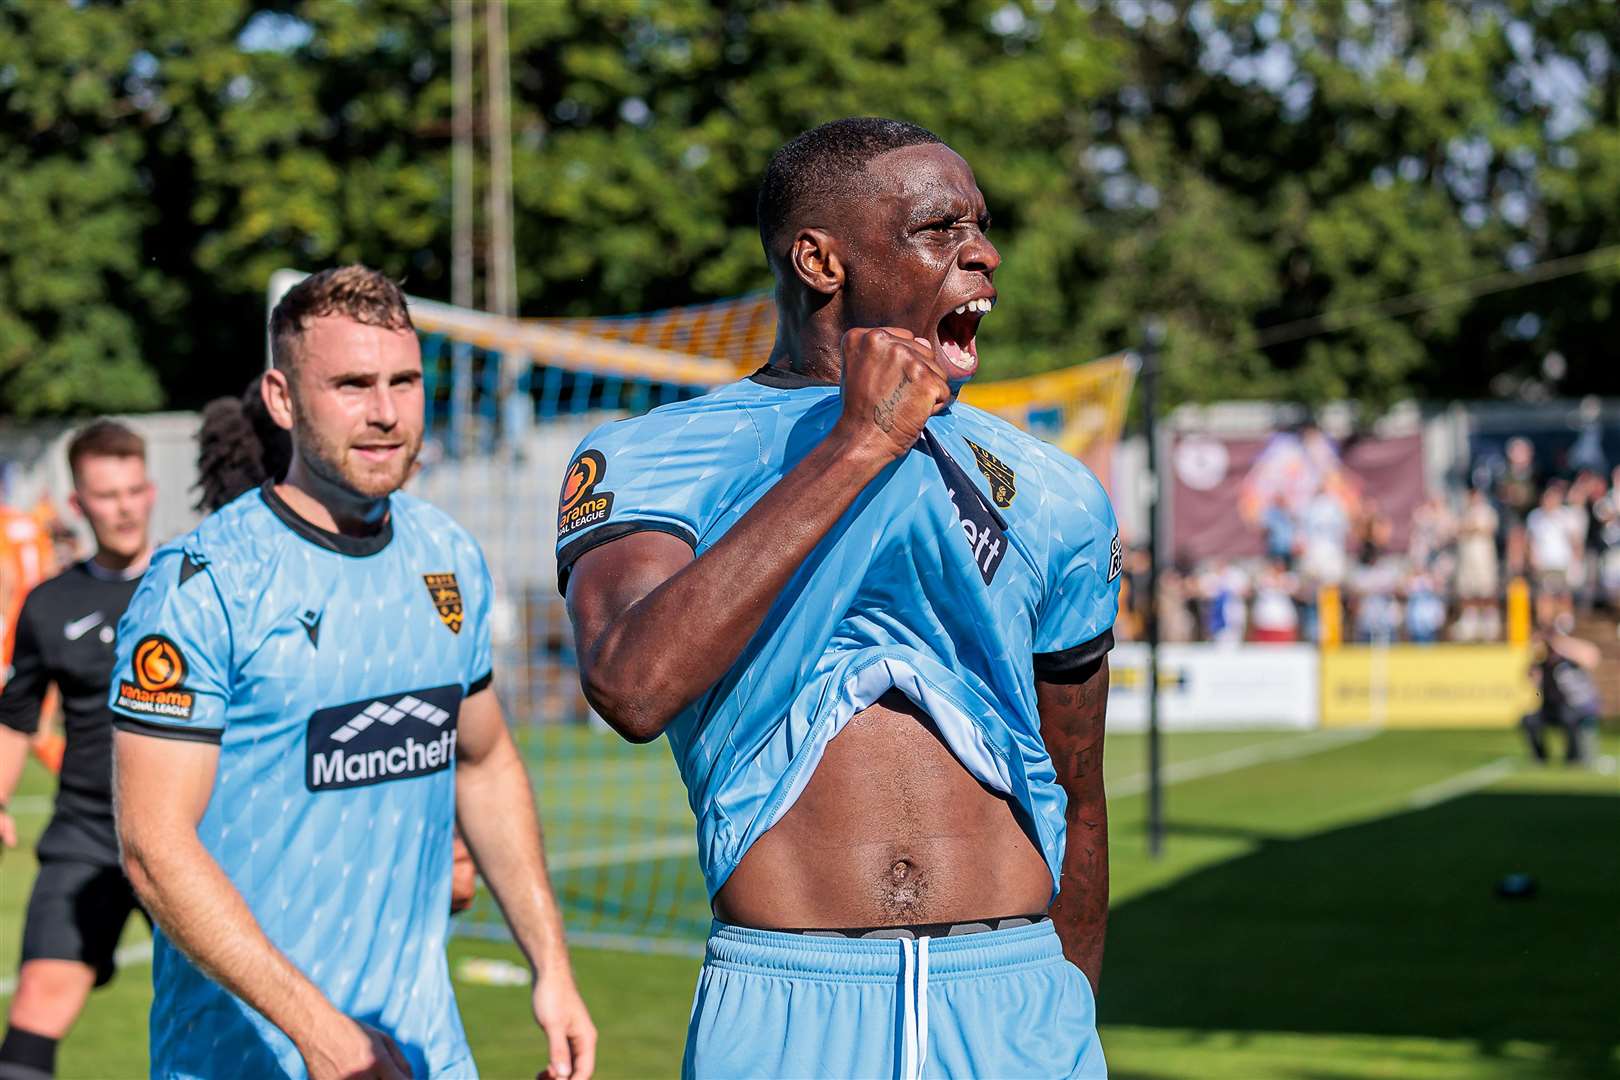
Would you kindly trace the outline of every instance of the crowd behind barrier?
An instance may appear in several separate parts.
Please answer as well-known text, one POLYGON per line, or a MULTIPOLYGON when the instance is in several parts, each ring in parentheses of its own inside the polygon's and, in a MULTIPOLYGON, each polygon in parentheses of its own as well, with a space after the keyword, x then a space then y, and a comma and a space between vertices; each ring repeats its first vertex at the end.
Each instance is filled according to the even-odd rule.
MULTIPOLYGON (((1294 510, 1280 499, 1260 516, 1264 555, 1247 559, 1172 560, 1161 568, 1158 601, 1159 634, 1163 642, 1319 642, 1324 634, 1323 597, 1328 597, 1328 617, 1338 614, 1337 638, 1354 643, 1496 642, 1504 640, 1508 594, 1515 579, 1529 582, 1536 625, 1552 625, 1580 613, 1620 616, 1620 469, 1600 460, 1539 462, 1529 439, 1512 438, 1501 455, 1484 455, 1473 462, 1464 485, 1430 492, 1399 531, 1374 498, 1364 498, 1348 508, 1339 494, 1323 490, 1294 510), (1405 545, 1391 543, 1398 531, 1407 536, 1405 545)), ((1144 545, 1128 552, 1118 638, 1140 640, 1145 630, 1148 554, 1144 545)))

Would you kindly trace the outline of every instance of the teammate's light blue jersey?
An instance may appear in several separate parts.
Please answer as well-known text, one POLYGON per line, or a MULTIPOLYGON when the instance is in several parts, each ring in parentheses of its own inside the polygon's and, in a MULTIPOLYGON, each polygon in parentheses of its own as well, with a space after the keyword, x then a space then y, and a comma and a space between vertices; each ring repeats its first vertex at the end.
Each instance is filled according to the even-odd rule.
MULTIPOLYGON (((406 494, 393 495, 388 529, 364 541, 325 532, 300 518, 267 487, 239 498, 157 553, 118 630, 118 660, 110 697, 122 731, 220 743, 215 789, 197 832, 271 940, 342 1011, 392 1034, 417 1075, 472 1075, 473 1067, 451 989, 445 951, 450 895, 456 729, 460 702, 490 682, 489 575, 475 540, 442 512, 406 494)), ((210 980, 159 931, 150 1022, 151 1072, 160 1077, 303 1076, 303 1062, 290 1040, 254 1010, 210 980)))
MULTIPOLYGON (((929 421, 923 441, 875 478, 794 575, 743 654, 723 678, 666 729, 698 822, 699 854, 712 897, 754 841, 786 813, 808 782, 828 743, 852 716, 894 687, 931 715, 954 754, 974 777, 1022 806, 1057 884, 1064 844, 1066 799, 1040 735, 1035 690, 1036 670, 1052 675, 1092 663, 1111 646, 1121 558, 1114 513, 1096 477, 1070 457, 983 411, 959 403, 929 421)), ((839 389, 764 372, 711 394, 598 428, 584 440, 564 479, 559 526, 559 577, 564 592, 573 562, 595 545, 648 528, 680 536, 703 554, 828 432, 841 414, 839 389)))

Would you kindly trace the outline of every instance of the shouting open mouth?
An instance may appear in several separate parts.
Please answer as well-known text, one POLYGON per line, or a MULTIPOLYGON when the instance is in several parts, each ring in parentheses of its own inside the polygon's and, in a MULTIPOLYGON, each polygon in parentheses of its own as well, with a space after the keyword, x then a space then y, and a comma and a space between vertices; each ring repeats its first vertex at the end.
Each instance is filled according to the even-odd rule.
POLYGON ((939 353, 954 370, 965 376, 973 374, 978 365, 976 334, 979 323, 995 304, 994 293, 974 297, 958 305, 939 320, 936 333, 939 346, 939 353))

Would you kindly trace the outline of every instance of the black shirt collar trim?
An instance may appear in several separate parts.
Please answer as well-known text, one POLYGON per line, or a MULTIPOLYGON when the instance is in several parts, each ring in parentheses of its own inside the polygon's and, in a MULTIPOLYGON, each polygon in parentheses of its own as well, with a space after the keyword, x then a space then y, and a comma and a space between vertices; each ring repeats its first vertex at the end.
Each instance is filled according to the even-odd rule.
POLYGON ((93 557, 82 560, 78 565, 79 569, 88 576, 98 581, 112 583, 129 583, 138 581, 144 574, 147 568, 144 564, 138 569, 130 569, 122 572, 109 569, 96 562, 93 557))
POLYGON ((311 543, 342 555, 353 557, 365 557, 377 554, 387 547, 393 536, 391 511, 385 518, 379 531, 369 536, 353 536, 331 532, 318 527, 301 516, 276 493, 274 481, 267 480, 260 490, 261 497, 270 511, 295 533, 311 543))
POLYGON ((768 387, 780 389, 796 389, 810 387, 830 387, 838 384, 825 382, 805 374, 773 368, 767 364, 748 377, 752 381, 768 387))

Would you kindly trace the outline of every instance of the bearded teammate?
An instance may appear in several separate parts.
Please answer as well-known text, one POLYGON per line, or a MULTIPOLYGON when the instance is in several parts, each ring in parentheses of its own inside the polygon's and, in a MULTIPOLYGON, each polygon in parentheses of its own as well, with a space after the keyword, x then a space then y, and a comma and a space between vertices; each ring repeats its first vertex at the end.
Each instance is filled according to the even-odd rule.
POLYGON ((533 1009, 551 1044, 550 1075, 586 1078, 592 1071, 596 1036, 572 978, 557 909, 546 877, 532 794, 491 685, 489 575, 475 541, 443 513, 400 491, 420 447, 424 412, 420 352, 401 291, 377 272, 352 265, 314 275, 288 292, 270 318, 274 368, 264 376, 265 405, 294 443, 287 477, 237 498, 179 541, 160 549, 120 628, 117 678, 116 795, 126 869, 158 925, 150 1044, 154 1076, 462 1077, 476 1073, 451 992, 446 955, 452 828, 456 819, 535 974, 533 1009))
POLYGON ((1106 812, 1101 773, 1104 708, 1120 566, 1115 517, 1097 480, 1075 460, 954 397, 977 367, 976 326, 996 300, 986 206, 967 163, 926 130, 891 120, 851 119, 815 128, 782 147, 768 165, 758 205, 762 240, 777 281, 779 336, 767 364, 749 380, 597 430, 585 439, 564 482, 558 557, 588 699, 620 733, 639 742, 667 733, 698 820, 699 851, 717 919, 698 986, 684 1065, 686 1076, 1104 1076, 1091 993, 1100 972, 1107 901, 1106 812))
POLYGON ((21 1080, 52 1075, 57 1045, 74 1024, 92 989, 109 981, 115 973, 114 951, 127 921, 139 907, 119 864, 111 795, 112 717, 105 704, 114 662, 114 629, 150 559, 149 524, 156 492, 147 475, 144 440, 124 425, 102 419, 85 427, 72 438, 66 451, 75 488, 69 502, 88 521, 96 541, 96 553, 30 591, 19 615, 12 677, 0 694, 0 846, 16 844, 15 827, 4 806, 13 794, 50 688, 58 687, 64 707, 66 743, 53 815, 38 844, 39 867, 25 920, 20 967, 5 1040, 0 1043, 0 1080, 21 1080))
MULTIPOLYGON (((240 396, 215 398, 204 406, 198 431, 197 484, 200 495, 196 508, 206 514, 219 509, 242 494, 261 486, 265 481, 280 482, 286 474, 291 455, 291 440, 287 431, 277 426, 263 403, 262 374, 256 377, 240 396)), ((451 914, 462 912, 471 906, 476 895, 476 872, 471 855, 458 832, 453 841, 451 914)))

